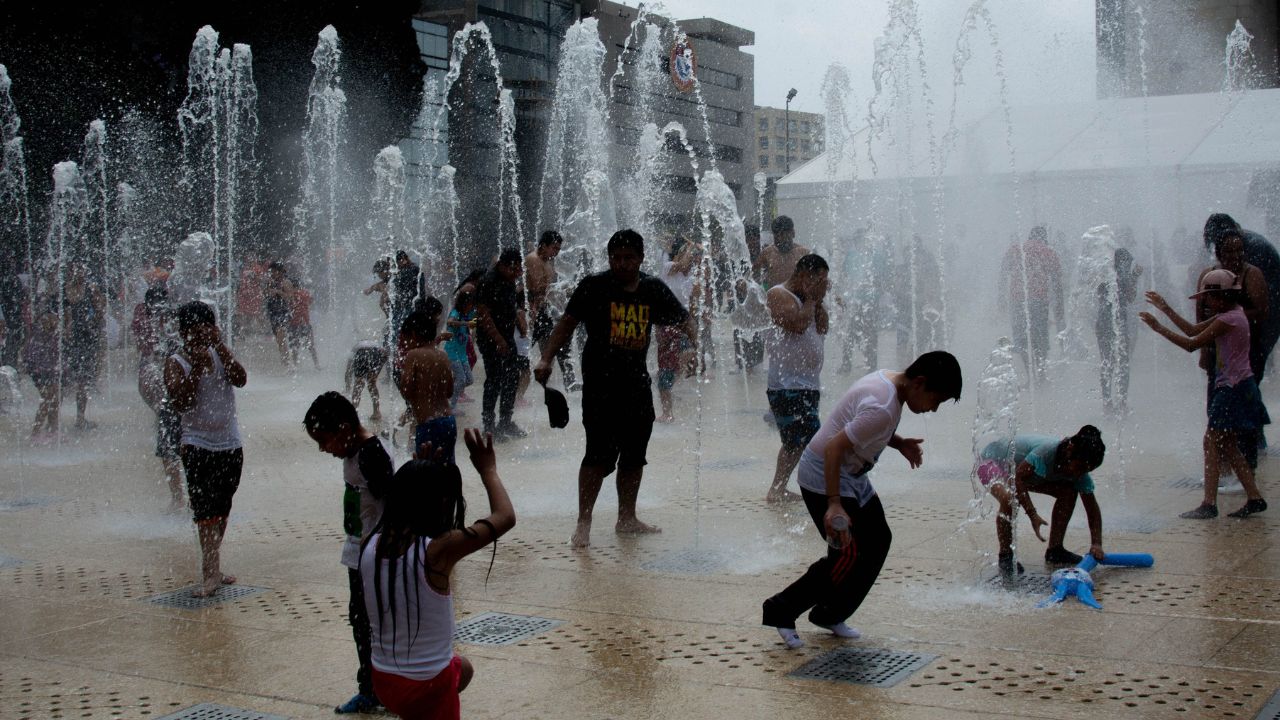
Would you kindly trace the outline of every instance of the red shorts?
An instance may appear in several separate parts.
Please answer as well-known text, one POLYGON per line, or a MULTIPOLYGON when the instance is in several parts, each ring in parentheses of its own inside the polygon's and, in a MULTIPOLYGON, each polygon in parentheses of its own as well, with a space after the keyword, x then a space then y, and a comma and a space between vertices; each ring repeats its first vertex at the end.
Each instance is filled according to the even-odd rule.
POLYGON ((457 720, 460 716, 460 708, 458 686, 461 673, 461 658, 455 655, 447 666, 431 680, 416 680, 372 669, 372 677, 375 694, 386 709, 406 720, 457 720))

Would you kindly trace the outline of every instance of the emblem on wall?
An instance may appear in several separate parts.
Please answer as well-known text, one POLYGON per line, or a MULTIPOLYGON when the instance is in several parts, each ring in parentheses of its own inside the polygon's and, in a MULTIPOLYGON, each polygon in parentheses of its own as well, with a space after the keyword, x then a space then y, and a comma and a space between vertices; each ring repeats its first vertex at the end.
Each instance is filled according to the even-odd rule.
POLYGON ((692 46, 687 37, 683 37, 678 39, 672 47, 669 68, 673 84, 682 92, 688 92, 692 90, 695 83, 696 67, 696 55, 692 46))

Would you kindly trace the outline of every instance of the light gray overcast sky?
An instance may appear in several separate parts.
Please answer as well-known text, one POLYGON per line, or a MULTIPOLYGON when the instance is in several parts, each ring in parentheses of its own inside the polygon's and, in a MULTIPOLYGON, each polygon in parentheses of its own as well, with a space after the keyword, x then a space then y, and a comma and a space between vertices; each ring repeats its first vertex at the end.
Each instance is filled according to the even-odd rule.
MULTIPOLYGON (((782 107, 789 87, 798 90, 792 109, 822 113, 821 82, 830 63, 844 63, 854 84, 855 104, 864 106, 872 89, 871 66, 874 39, 882 33, 888 17, 888 0, 665 0, 666 14, 674 18, 713 17, 755 31, 756 45, 745 50, 755 56, 756 104, 782 107)), ((1011 100, 1016 104, 1047 100, 1091 99, 1094 94, 1094 0, 987 0, 985 4, 995 23, 1007 69, 1011 100)), ((918 0, 929 73, 937 93, 935 100, 941 107, 951 102, 952 55, 965 12, 974 0, 918 0)), ((994 62, 985 31, 979 29, 961 103, 974 111, 995 101, 994 62)))

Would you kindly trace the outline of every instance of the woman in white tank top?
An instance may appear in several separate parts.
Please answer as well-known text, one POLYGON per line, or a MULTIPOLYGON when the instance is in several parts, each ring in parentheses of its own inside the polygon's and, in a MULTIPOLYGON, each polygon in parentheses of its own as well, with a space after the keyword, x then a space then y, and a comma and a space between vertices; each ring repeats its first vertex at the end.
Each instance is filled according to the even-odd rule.
POLYGON ((515 525, 514 509, 497 473, 491 437, 467 428, 464 437, 473 465, 487 491, 491 513, 468 527, 462 526, 465 506, 458 467, 420 460, 409 461, 397 471, 387 495, 382 519, 361 550, 360 571, 372 634, 373 685, 378 698, 387 709, 403 717, 459 717, 458 695, 468 684, 474 671, 469 661, 453 653, 454 612, 450 581, 452 567, 461 559, 491 543, 515 525))

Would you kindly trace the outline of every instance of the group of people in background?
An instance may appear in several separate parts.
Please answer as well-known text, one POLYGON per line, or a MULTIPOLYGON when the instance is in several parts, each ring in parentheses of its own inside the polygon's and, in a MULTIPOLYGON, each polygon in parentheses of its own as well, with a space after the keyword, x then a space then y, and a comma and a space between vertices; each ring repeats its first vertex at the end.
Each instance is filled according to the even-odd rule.
MULTIPOLYGON (((359 662, 356 695, 335 710, 344 713, 386 708, 402 716, 457 716, 457 697, 475 672, 469 660, 454 654, 450 572, 458 560, 497 540, 515 524, 515 511, 498 475, 494 443, 524 438, 513 414, 531 380, 545 385, 558 365, 567 390, 580 391, 585 443, 577 475, 578 509, 571 545, 590 547, 595 504, 606 479, 615 474, 619 534, 662 532, 636 515, 653 424, 676 421, 678 380, 704 376, 716 366, 709 335, 711 314, 762 302, 766 325, 734 328, 735 367, 748 373, 768 362, 764 399, 781 444, 764 499, 770 503, 804 503, 828 549, 798 580, 763 602, 762 617, 789 648, 804 645, 795 623, 800 616, 840 638, 860 637, 848 621, 868 595, 889 552, 893 537, 869 474, 889 447, 914 468, 924 462, 923 441, 896 432, 904 409, 927 414, 962 396, 961 364, 946 350, 940 260, 915 236, 905 250, 909 266, 895 265, 882 240, 857 232, 839 265, 841 287, 833 288, 832 265, 798 241, 794 221, 782 215, 772 222, 772 243, 762 248, 757 228, 747 228, 748 259, 735 268, 720 245, 674 236, 651 247, 632 229, 608 238, 606 270, 582 276, 568 289, 556 270, 564 238, 548 229, 531 250, 502 249, 488 266, 462 276, 444 302, 428 292, 425 274, 407 251, 376 260, 365 295, 375 295, 385 323, 376 338, 356 341, 345 364, 345 391, 319 395, 304 415, 303 428, 320 450, 344 460, 344 566, 348 567, 351 621, 359 662), (468 526, 454 446, 477 363, 484 363, 478 428, 462 433, 488 498, 490 514, 468 526), (820 411, 826 338, 838 333, 844 375, 860 352, 868 372, 852 382, 824 418, 820 411), (395 444, 383 433, 379 379, 386 374, 405 401, 408 455, 397 469, 395 444), (896 307, 899 372, 879 368, 878 339, 886 295, 896 307), (656 347, 659 415, 654 406, 649 347, 656 347), (374 406, 366 427, 357 408, 366 389, 374 406), (640 271, 651 250, 660 257, 656 276, 640 271), (787 489, 794 473, 799 493, 787 489)), ((1104 413, 1126 413, 1133 315, 1184 351, 1198 351, 1207 379, 1203 503, 1182 518, 1216 518, 1218 480, 1229 467, 1248 495, 1233 517, 1242 518, 1267 510, 1255 475, 1269 415, 1258 390, 1280 328, 1280 258, 1271 244, 1222 215, 1212 215, 1202 236, 1218 262, 1195 277, 1193 314, 1186 319, 1154 288, 1144 298, 1174 325, 1132 310, 1145 272, 1127 246, 1114 247, 1110 279, 1098 285, 1094 299, 1104 413)), ((190 506, 201 548, 200 596, 236 580, 221 568, 220 548, 244 463, 234 395, 249 376, 223 337, 223 326, 210 304, 173 296, 163 262, 141 275, 145 288, 128 325, 138 354, 138 391, 156 416, 156 448, 176 511, 190 506)), ((1106 458, 1102 431, 1087 423, 1068 437, 1026 433, 985 444, 974 460, 974 474, 996 503, 997 568, 1008 578, 1024 572, 1013 543, 1017 509, 1026 515, 1050 565, 1076 564, 1083 558, 1066 547, 1066 531, 1078 500, 1088 516, 1091 556, 1103 558, 1102 514, 1091 475, 1106 458), (1038 513, 1032 493, 1054 498, 1048 522, 1038 513)), ((56 429, 63 388, 75 388, 78 430, 93 428, 85 413, 108 346, 107 295, 82 267, 71 267, 58 293, 37 296, 19 357, 41 395, 32 440, 43 444, 56 429)), ((1041 226, 1004 254, 999 296, 1009 314, 1012 342, 1031 384, 1049 380, 1053 322, 1064 328, 1064 268, 1041 226)), ((243 267, 237 302, 239 332, 273 336, 283 364, 292 369, 306 350, 319 369, 310 317, 311 296, 283 262, 254 261, 243 267)))

